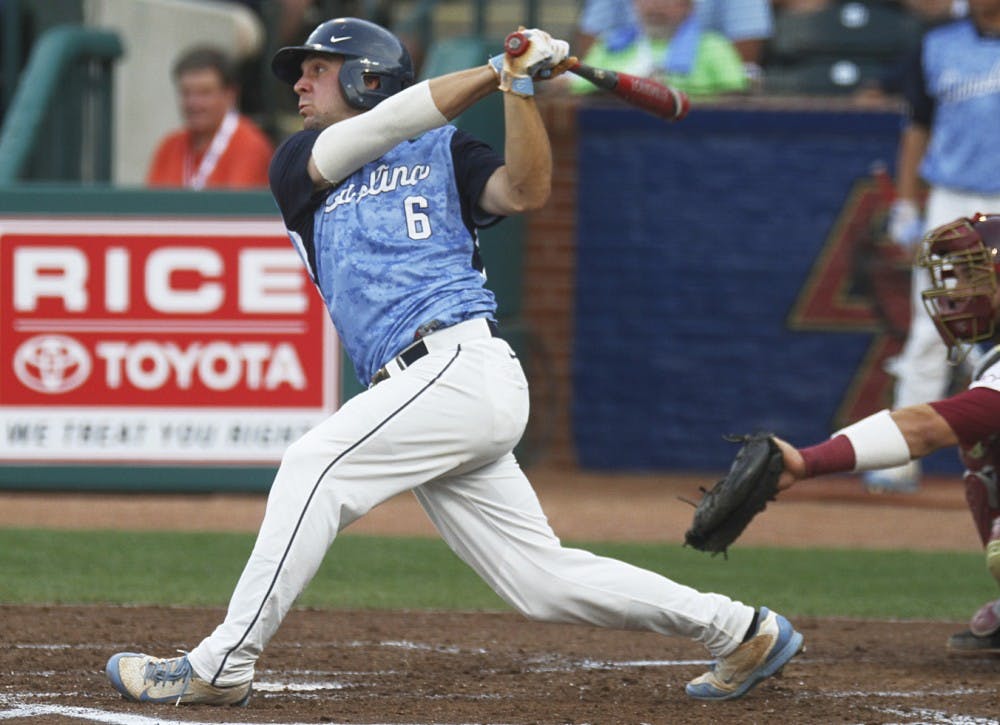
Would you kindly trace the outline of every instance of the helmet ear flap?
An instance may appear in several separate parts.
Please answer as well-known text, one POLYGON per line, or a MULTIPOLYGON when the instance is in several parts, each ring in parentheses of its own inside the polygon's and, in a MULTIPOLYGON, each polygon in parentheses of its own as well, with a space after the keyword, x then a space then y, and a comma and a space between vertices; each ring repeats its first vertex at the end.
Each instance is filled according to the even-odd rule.
POLYGON ((376 67, 366 58, 346 58, 339 72, 339 81, 347 101, 352 107, 364 110, 369 110, 382 101, 412 84, 412 73, 386 73, 381 67, 376 67), (369 88, 366 82, 366 76, 376 76, 379 81, 378 88, 369 88))
POLYGON ((372 108, 375 104, 373 94, 366 91, 364 76, 364 69, 357 59, 345 59, 339 73, 339 83, 345 98, 350 106, 364 110, 372 108))

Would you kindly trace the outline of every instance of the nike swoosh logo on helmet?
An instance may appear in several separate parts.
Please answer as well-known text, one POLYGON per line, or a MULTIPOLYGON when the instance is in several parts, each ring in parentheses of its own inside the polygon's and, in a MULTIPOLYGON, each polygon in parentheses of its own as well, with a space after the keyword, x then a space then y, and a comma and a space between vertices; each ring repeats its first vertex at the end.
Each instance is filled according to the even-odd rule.
POLYGON ((341 36, 343 37, 332 36, 329 42, 334 44, 344 40, 349 40, 353 36, 341 36))

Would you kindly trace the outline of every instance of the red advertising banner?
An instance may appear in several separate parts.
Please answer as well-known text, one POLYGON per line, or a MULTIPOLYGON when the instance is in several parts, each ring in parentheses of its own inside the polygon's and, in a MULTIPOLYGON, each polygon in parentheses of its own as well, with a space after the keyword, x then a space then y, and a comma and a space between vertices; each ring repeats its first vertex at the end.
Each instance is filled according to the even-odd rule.
POLYGON ((0 398, 0 460, 121 460, 213 462, 276 462, 287 445, 336 408, 339 351, 328 316, 279 220, 129 218, 56 220, 0 217, 0 398))

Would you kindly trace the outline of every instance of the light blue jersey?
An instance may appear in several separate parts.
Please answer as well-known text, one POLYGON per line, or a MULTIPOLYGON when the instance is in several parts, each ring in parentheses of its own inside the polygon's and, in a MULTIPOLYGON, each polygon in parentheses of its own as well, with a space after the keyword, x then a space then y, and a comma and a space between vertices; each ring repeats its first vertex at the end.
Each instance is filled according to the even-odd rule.
POLYGON ((355 172, 333 189, 319 194, 301 181, 316 132, 303 132, 289 139, 276 153, 271 170, 272 188, 292 237, 324 299, 336 329, 362 383, 367 385, 377 370, 414 340, 418 328, 435 320, 445 326, 478 317, 495 320, 496 304, 493 293, 486 288, 475 229, 499 220, 480 210, 476 202, 489 175, 503 162, 484 145, 448 125, 401 144, 355 172))
POLYGON ((931 139, 920 168, 921 176, 932 185, 962 191, 984 194, 1000 193, 1000 37, 980 35, 970 19, 945 25, 928 32, 923 42, 922 67, 926 92, 934 104, 931 139))

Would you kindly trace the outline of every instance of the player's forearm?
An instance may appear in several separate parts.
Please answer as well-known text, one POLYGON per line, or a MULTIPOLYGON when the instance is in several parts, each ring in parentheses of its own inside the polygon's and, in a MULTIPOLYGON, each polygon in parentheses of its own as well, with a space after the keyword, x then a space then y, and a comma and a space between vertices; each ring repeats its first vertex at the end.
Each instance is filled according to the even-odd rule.
POLYGON ((510 93, 504 93, 505 134, 505 168, 507 175, 510 201, 515 211, 538 210, 547 202, 551 189, 552 171, 551 149, 547 132, 533 97, 525 97, 510 93))
POLYGON ((737 40, 732 43, 734 47, 744 63, 760 64, 766 45, 764 39, 752 38, 747 39, 737 40))
POLYGON ((897 172, 896 176, 897 196, 901 199, 914 200, 918 198, 920 185, 919 168, 929 143, 929 130, 923 126, 911 123, 903 132, 900 141, 897 160, 897 172))
POLYGON ((454 119, 477 102, 497 90, 497 81, 495 72, 486 64, 477 67, 440 76, 429 81, 432 97, 439 111, 449 120, 454 119))
MULTIPOLYGON (((902 465, 912 459, 921 458, 936 450, 958 444, 957 436, 947 421, 930 406, 923 404, 892 411, 881 411, 839 431, 828 440, 816 445, 797 450, 786 444, 782 446, 786 468, 795 480, 841 472, 857 472, 902 465)), ((787 481, 785 488, 794 481, 787 481)))
POLYGON ((893 411, 892 418, 903 434, 911 453, 911 458, 920 458, 942 448, 958 445, 958 437, 943 417, 936 412, 930 405, 922 404, 893 411))

